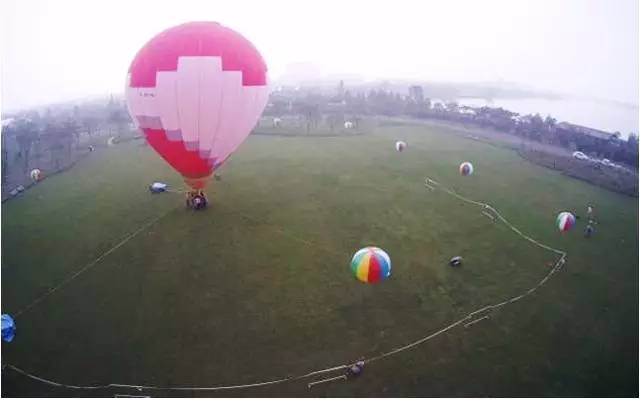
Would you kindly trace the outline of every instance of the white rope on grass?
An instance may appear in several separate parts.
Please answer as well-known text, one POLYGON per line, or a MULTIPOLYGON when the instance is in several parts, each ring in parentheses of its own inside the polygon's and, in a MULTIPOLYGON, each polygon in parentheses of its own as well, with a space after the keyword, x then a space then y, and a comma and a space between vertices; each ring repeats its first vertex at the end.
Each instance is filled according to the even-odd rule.
POLYGON ((505 218, 494 208, 490 205, 485 203, 469 199, 459 194, 452 190, 441 185, 437 182, 427 177, 426 181, 433 185, 437 186, 445 192, 465 202, 480 206, 487 210, 492 211, 502 222, 519 235, 523 238, 540 247, 558 254, 566 256, 566 252, 550 247, 535 240, 528 236, 523 233, 513 225, 505 218))
MULTIPOLYGON (((406 345, 367 359, 361 359, 368 364, 416 347, 462 324, 467 327, 488 318, 490 313, 508 304, 514 303, 532 294, 543 285, 565 264, 566 252, 545 245, 524 234, 492 207, 487 204, 466 198, 443 186, 430 178, 426 178, 425 185, 437 186, 445 192, 465 202, 479 206, 492 211, 504 223, 513 231, 528 241, 542 248, 560 255, 553 267, 536 285, 519 295, 495 304, 488 305, 471 312, 462 318, 435 332, 406 345)), ((54 386, 72 389, 87 390, 116 388, 144 390, 183 391, 214 391, 240 389, 272 385, 304 379, 339 370, 345 370, 349 365, 340 365, 310 372, 305 374, 267 381, 247 384, 205 387, 167 387, 143 385, 109 384, 97 386, 80 386, 64 384, 45 379, 26 372, 10 364, 5 364, 2 368, 8 367, 21 374, 38 381, 54 386)), ((346 376, 337 376, 307 384, 309 388, 315 384, 346 378, 346 376)), ((290 234, 281 228, 277 228, 279 233, 295 237, 306 244, 313 245, 310 241, 302 239, 294 234, 290 234)), ((257 219, 236 211, 243 216, 258 222, 257 219)))
POLYGON ((290 380, 286 378, 281 379, 250 384, 226 386, 208 387, 170 387, 152 386, 138 385, 116 384, 108 384, 108 388, 128 388, 140 390, 160 390, 183 391, 210 391, 227 390, 257 387, 272 385, 290 380))
POLYGON ((192 190, 182 190, 166 189, 165 192, 179 194, 183 194, 188 193, 192 190))
POLYGON ((467 328, 483 320, 489 319, 489 317, 490 316, 486 315, 482 317, 474 320, 465 324, 464 325, 465 328, 467 328))
POLYGON ((155 218, 124 238, 114 246, 92 261, 87 264, 70 276, 55 286, 50 288, 47 292, 38 297, 27 306, 15 313, 15 318, 17 318, 24 313, 30 310, 45 299, 76 278, 97 264, 103 259, 112 253, 135 237, 140 233, 153 225, 163 218, 176 208, 172 208, 155 218))
POLYGON ((29 373, 17 367, 10 364, 4 364, 2 369, 8 368, 13 370, 21 374, 30 378, 46 384, 52 386, 70 389, 92 390, 99 389, 104 389, 109 387, 107 385, 95 386, 79 386, 60 383, 37 376, 29 373))
POLYGON ((482 211, 483 216, 484 215, 493 221, 495 220, 494 216, 493 216, 489 213, 485 211, 482 211))
POLYGON ((329 382, 340 380, 347 380, 347 379, 346 375, 339 375, 339 376, 327 378, 322 380, 315 381, 307 384, 309 389, 313 387, 313 386, 329 382))
POLYGON ((147 385, 138 385, 111 383, 102 385, 88 386, 71 385, 57 382, 39 377, 10 364, 6 364, 3 366, 13 370, 20 374, 38 381, 52 386, 76 390, 91 390, 115 388, 134 389, 138 391, 147 390, 178 391, 215 391, 241 389, 267 386, 289 381, 293 381, 308 378, 314 376, 328 373, 333 371, 346 369, 348 365, 342 365, 321 370, 314 371, 303 375, 261 382, 246 384, 230 385, 206 387, 170 387, 147 385))

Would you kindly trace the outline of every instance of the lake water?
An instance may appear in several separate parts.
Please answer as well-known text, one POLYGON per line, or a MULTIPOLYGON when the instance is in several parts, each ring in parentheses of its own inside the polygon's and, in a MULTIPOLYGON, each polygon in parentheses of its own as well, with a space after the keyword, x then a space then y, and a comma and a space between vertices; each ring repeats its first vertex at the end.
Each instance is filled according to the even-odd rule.
POLYGON ((489 103, 485 99, 477 98, 460 98, 458 104, 476 107, 484 106, 499 107, 522 114, 539 113, 543 118, 550 114, 560 122, 564 121, 610 132, 619 131, 625 139, 630 132, 638 134, 639 116, 639 110, 637 106, 595 101, 567 99, 554 100, 530 98, 526 99, 497 99, 489 103))

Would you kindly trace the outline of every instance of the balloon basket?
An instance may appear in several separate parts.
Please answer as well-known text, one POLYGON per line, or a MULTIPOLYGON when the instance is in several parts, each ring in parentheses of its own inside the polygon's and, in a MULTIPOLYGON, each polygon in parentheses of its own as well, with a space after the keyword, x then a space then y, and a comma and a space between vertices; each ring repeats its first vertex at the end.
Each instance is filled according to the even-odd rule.
POLYGON ((195 210, 201 210, 205 209, 208 205, 208 200, 206 194, 201 190, 192 190, 187 192, 186 197, 185 203, 187 208, 195 210))

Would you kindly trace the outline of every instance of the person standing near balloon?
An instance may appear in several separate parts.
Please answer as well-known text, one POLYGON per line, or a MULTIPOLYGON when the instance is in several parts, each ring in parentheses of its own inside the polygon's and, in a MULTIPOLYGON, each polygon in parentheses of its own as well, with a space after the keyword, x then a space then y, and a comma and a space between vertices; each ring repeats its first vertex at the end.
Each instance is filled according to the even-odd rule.
POLYGON ((590 238, 594 232, 595 229, 594 228, 593 224, 594 224, 592 220, 589 220, 588 224, 585 229, 584 234, 585 238, 590 238))
POLYGON ((587 208, 587 219, 592 222, 595 223, 594 213, 594 209, 592 205, 588 205, 587 208))

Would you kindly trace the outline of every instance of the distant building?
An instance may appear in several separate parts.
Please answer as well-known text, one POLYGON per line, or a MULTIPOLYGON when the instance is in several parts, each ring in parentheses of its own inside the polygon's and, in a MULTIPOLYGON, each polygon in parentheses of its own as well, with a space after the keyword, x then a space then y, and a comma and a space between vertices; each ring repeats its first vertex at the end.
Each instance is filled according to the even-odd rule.
POLYGON ((422 86, 416 85, 414 85, 409 87, 409 98, 415 102, 419 104, 420 104, 424 102, 424 94, 422 86))
POLYGON ((325 109, 329 112, 344 112, 346 106, 346 102, 343 100, 339 101, 329 101, 326 105, 325 109))
POLYGON ((598 154, 604 149, 608 147, 612 144, 620 145, 620 142, 615 135, 607 132, 595 129, 573 124, 566 122, 560 122, 562 123, 557 123, 555 127, 556 135, 561 142, 568 143, 573 143, 577 149, 594 154, 598 154))
POLYGON ((340 80, 337 91, 337 100, 342 101, 344 98, 345 89, 344 82, 343 80, 340 80))
MULTIPOLYGON (((1 142, 3 155, 7 155, 12 156, 16 154, 20 151, 15 132, 8 131, 6 130, 2 130, 2 144, 1 142)), ((14 119, 6 119, 2 121, 2 127, 10 126, 9 125, 14 119)))
POLYGON ((467 106, 463 106, 459 108, 458 107, 458 112, 461 114, 472 116, 478 115, 477 114, 477 112, 471 107, 467 106))
MULTIPOLYGON (((20 149, 15 132, 8 131, 7 129, 2 129, 0 149, 2 149, 1 154, 2 183, 3 185, 7 183, 8 170, 10 165, 17 161, 20 154, 20 149)), ((13 119, 2 120, 2 128, 9 126, 13 119)))
POLYGON ((558 133, 563 134, 580 134, 588 136, 596 140, 601 141, 607 141, 611 140, 615 136, 611 133, 595 129, 566 122, 561 122, 556 125, 556 129, 558 133))

